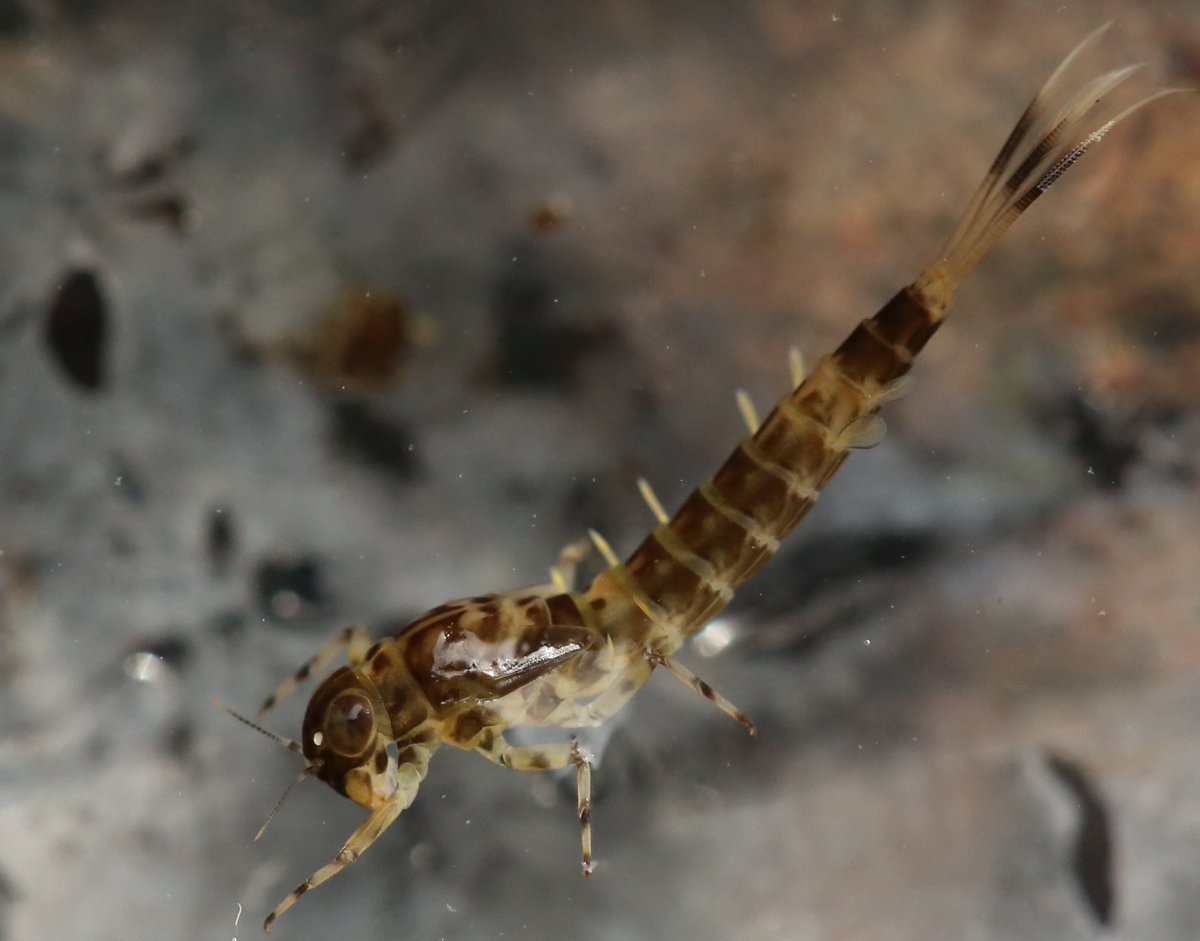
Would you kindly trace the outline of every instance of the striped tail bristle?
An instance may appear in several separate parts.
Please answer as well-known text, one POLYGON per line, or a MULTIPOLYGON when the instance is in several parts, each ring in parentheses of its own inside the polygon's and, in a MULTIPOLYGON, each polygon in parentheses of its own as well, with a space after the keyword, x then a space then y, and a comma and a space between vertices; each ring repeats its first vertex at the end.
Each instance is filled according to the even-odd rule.
POLYGON ((941 254, 913 284, 934 310, 944 310, 958 285, 1025 210, 1071 168, 1085 152, 1125 117, 1157 98, 1181 89, 1161 89, 1105 117, 1096 110, 1108 95, 1142 66, 1134 65, 1114 69, 1091 79, 1081 86, 1069 81, 1074 62, 1108 30, 1108 23, 1088 36, 1069 53, 1025 109, 988 171, 941 254))

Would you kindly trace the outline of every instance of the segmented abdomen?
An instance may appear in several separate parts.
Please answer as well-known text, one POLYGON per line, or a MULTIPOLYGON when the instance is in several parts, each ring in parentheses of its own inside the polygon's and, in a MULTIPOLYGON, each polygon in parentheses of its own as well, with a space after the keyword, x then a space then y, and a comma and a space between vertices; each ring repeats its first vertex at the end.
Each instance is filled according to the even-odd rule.
POLYGON ((942 321, 916 288, 903 289, 871 319, 862 322, 833 354, 822 359, 808 377, 778 404, 754 434, 741 442, 711 480, 699 485, 673 517, 650 534, 624 564, 628 577, 620 579, 641 609, 667 633, 680 637, 699 629, 729 602, 735 589, 753 575, 778 549, 779 541, 791 531, 815 503, 820 491, 844 461, 850 448, 871 438, 875 413, 942 321))

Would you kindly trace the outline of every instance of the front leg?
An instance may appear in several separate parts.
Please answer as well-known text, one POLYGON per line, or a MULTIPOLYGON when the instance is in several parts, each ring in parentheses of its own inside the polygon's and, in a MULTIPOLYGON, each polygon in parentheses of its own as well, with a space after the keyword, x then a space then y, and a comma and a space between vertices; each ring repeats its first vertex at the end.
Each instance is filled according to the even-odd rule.
POLYGON ((510 745, 501 735, 497 735, 487 743, 477 746, 476 750, 490 760, 504 767, 520 771, 545 771, 560 770, 572 764, 576 766, 577 790, 577 809, 581 832, 582 870, 585 877, 590 875, 593 868, 591 826, 591 763, 593 756, 574 739, 568 743, 518 747, 510 745))
POLYGON ((355 830, 334 859, 319 869, 285 898, 264 920, 264 931, 269 933, 273 923, 308 891, 323 883, 357 860, 362 853, 379 837, 414 800, 427 769, 427 759, 421 763, 415 762, 400 768, 398 786, 391 796, 373 811, 367 819, 355 830))

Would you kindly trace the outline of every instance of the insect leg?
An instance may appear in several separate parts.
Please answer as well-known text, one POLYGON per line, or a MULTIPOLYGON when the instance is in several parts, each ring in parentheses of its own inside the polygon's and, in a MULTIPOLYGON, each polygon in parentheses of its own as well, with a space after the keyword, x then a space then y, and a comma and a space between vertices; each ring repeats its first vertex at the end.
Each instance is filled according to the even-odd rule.
POLYGON ((578 740, 572 740, 572 760, 577 770, 577 814, 581 829, 582 870, 585 877, 589 876, 593 870, 592 847, 591 812, 591 755, 579 744, 578 740))
POLYGON ((585 876, 590 875, 593 869, 591 823, 591 763, 593 756, 574 739, 568 743, 518 747, 512 746, 500 735, 496 735, 488 744, 478 746, 477 750, 490 760, 504 767, 521 771, 542 771, 559 770, 572 764, 576 766, 577 800, 577 811, 581 829, 582 871, 585 876))
POLYGON ((640 689, 649 678, 655 665, 643 658, 638 658, 616 678, 612 684, 583 709, 578 722, 562 723, 570 727, 590 727, 602 724, 622 709, 640 689))
POLYGON ((395 820, 413 801, 427 769, 427 758, 425 762, 415 762, 400 768, 397 788, 354 832, 333 860, 319 869, 285 898, 264 920, 264 931, 269 932, 273 923, 308 891, 323 883, 354 862, 395 820))
POLYGON ((280 702, 295 692, 304 681, 315 671, 320 671, 344 650, 348 650, 348 658, 351 666, 357 666, 362 662, 371 644, 371 639, 366 629, 360 625, 353 625, 340 631, 324 645, 303 665, 291 676, 283 681, 264 702, 257 713, 257 719, 261 722, 265 715, 280 702))
MULTIPOLYGON (((639 658, 619 671, 613 667, 609 672, 614 678, 602 692, 589 702, 583 703, 573 700, 571 692, 567 689, 557 695, 553 707, 547 707, 543 722, 565 728, 588 728, 601 725, 624 707, 651 675, 653 667, 645 658, 639 658)), ((611 653, 613 643, 609 639, 608 644, 611 653)))
POLYGON ((750 718, 689 669, 667 655, 651 651, 647 653, 647 658, 652 664, 664 666, 669 672, 715 705, 723 712, 736 720, 744 726, 752 737, 756 735, 756 726, 750 718))

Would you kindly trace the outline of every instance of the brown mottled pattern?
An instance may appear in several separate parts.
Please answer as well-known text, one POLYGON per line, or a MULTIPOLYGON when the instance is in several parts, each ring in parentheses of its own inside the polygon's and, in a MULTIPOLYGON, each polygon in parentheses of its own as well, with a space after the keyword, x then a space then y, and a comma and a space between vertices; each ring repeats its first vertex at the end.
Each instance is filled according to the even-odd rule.
POLYGON ((464 747, 470 747, 473 742, 486 725, 486 721, 478 710, 470 710, 459 714, 444 727, 444 734, 446 738, 464 747))
POLYGON ((435 649, 441 638, 443 630, 456 622, 463 609, 456 606, 444 605, 413 622, 397 634, 409 673, 419 682, 431 704, 436 706, 442 697, 435 687, 436 679, 434 668, 435 649))
POLYGON ((402 629, 394 640, 402 652, 406 670, 435 710, 468 700, 491 700, 517 690, 550 669, 562 668, 566 662, 547 663, 544 658, 572 643, 583 649, 595 643, 597 630, 586 623, 581 607, 570 595, 548 596, 544 589, 539 593, 520 592, 476 597, 439 608, 402 629))
POLYGON ((616 570, 610 568, 600 573, 593 581, 584 594, 596 622, 605 635, 630 645, 641 645, 649 636, 653 628, 653 621, 632 596, 616 570))
POLYGON ((401 645, 391 638, 386 638, 373 646, 369 652, 363 668, 379 691, 392 725, 393 735, 398 738, 405 736, 425 722, 430 713, 425 699, 417 694, 411 682, 405 682, 409 675, 401 645))
MULTIPOLYGON (((326 678, 310 700, 303 723, 301 741, 305 749, 305 755, 310 761, 317 757, 316 734, 332 742, 338 737, 329 733, 326 727, 326 719, 341 694, 358 695, 376 716, 386 711, 373 684, 364 686, 357 671, 343 666, 326 678)), ((345 795, 345 777, 370 759, 376 750, 382 751, 386 744, 376 737, 363 743, 363 750, 354 754, 345 754, 335 749, 320 750, 321 763, 317 776, 345 795)))
POLYGON ((814 502, 811 496, 798 493, 781 477, 762 467, 739 445, 711 480, 717 493, 735 509, 754 520, 764 531, 771 532, 781 519, 800 518, 814 502))
POLYGON ((861 384, 870 379, 885 384, 907 373, 914 359, 943 322, 909 287, 901 290, 872 318, 860 324, 841 345, 833 355, 842 371, 851 379, 861 384))
POLYGON ((822 425, 835 435, 856 418, 868 411, 868 404, 861 385, 853 382, 832 357, 827 356, 818 361, 813 371, 785 400, 812 421, 822 425))
POLYGON ((669 524, 676 538, 687 545, 700 557, 708 560, 718 572, 724 572, 731 585, 750 577, 770 555, 771 546, 753 537, 749 525, 755 522, 743 513, 741 521, 731 517, 730 512, 738 512, 730 505, 724 510, 712 501, 722 499, 708 488, 693 490, 669 524))
MULTIPOLYGON (((760 454, 774 464, 791 472, 806 486, 820 473, 833 456, 842 450, 838 444, 835 433, 823 422, 818 420, 787 398, 774 408, 752 439, 760 454)), ((854 416, 861 413, 861 407, 852 410, 848 407, 846 411, 853 411, 854 416)))
POLYGON ((655 534, 651 534, 631 556, 627 564, 628 572, 650 599, 665 610, 681 618, 698 607, 707 607, 717 592, 714 586, 708 583, 668 550, 655 534))
POLYGON ((558 594, 545 599, 544 603, 546 608, 549 623, 558 625, 590 626, 580 605, 580 596, 568 594, 558 594))
POLYGON ((507 636, 504 606, 507 601, 501 595, 485 599, 473 599, 472 604, 459 614, 455 628, 457 632, 473 635, 485 643, 494 643, 507 636))
POLYGON ((536 597, 515 602, 513 611, 504 626, 506 634, 513 634, 515 638, 515 652, 518 657, 526 656, 545 644, 547 630, 551 623, 551 617, 546 605, 541 599, 536 597))
POLYGON ((736 589, 764 563, 815 502, 816 496, 846 458, 849 444, 840 434, 854 421, 877 410, 877 396, 885 385, 907 372, 912 360, 941 322, 909 288, 898 293, 876 316, 858 326, 832 356, 823 358, 807 378, 779 402, 751 438, 740 443, 711 482, 712 497, 727 504, 722 508, 702 487, 693 492, 667 526, 679 545, 673 547, 651 533, 624 564, 638 591, 660 608, 660 629, 669 634, 684 635, 698 629, 728 602, 720 588, 736 589), (712 570, 706 578, 700 573, 705 564, 712 570), (743 522, 731 519, 731 511, 744 517, 743 522), (764 535, 775 541, 765 545, 764 535))
POLYGON ((550 763, 545 756, 537 755, 529 761, 529 768, 532 770, 546 770, 550 767, 550 763))

